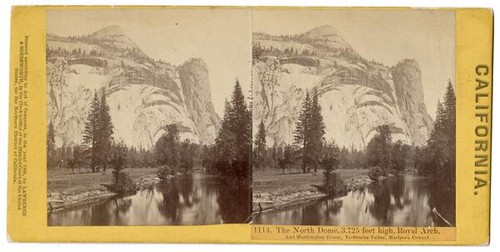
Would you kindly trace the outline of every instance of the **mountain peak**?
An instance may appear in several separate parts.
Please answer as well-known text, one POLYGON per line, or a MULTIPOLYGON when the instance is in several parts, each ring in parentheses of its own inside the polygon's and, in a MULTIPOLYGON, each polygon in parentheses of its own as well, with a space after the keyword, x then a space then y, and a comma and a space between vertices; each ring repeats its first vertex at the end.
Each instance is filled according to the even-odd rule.
POLYGON ((354 49, 344 39, 340 34, 337 29, 330 25, 323 25, 312 29, 302 34, 301 37, 306 39, 319 41, 324 44, 330 48, 335 49, 341 49, 349 51, 355 53, 354 49))
POLYGON ((107 45, 122 49, 136 49, 140 51, 139 47, 131 40, 125 35, 125 33, 121 27, 117 25, 111 25, 98 30, 90 35, 89 37, 93 39, 102 41, 107 45))
POLYGON ((120 26, 116 25, 111 25, 98 30, 95 32, 91 34, 91 37, 98 39, 108 38, 112 37, 121 36, 125 36, 124 33, 124 32, 120 26))
POLYGON ((337 29, 330 25, 323 25, 318 27, 317 27, 310 30, 303 34, 304 37, 314 39, 329 39, 329 37, 336 36, 340 36, 340 35, 337 29))

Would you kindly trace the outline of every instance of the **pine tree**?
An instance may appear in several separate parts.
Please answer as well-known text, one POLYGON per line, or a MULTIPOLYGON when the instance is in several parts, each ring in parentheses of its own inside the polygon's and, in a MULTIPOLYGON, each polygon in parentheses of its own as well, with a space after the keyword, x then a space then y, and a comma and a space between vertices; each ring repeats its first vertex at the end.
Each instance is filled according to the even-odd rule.
POLYGON ((236 178, 241 185, 247 185, 249 174, 250 157, 252 145, 251 113, 248 108, 238 80, 236 81, 231 99, 231 102, 226 102, 224 116, 220 130, 216 140, 217 164, 219 167, 219 172, 225 176, 232 176, 236 178))
POLYGON ((76 168, 77 166, 80 173, 80 169, 83 163, 82 156, 83 152, 81 146, 77 145, 75 147, 74 145, 72 152, 72 156, 69 161, 68 164, 74 174, 75 167, 76 168))
MULTIPOLYGON (((445 128, 444 130, 447 137, 448 148, 447 150, 448 154, 447 156, 449 165, 447 173, 454 173, 455 165, 456 135, 456 98, 454 90, 451 81, 449 81, 443 103, 444 103, 445 115, 445 128)), ((450 183, 454 183, 454 175, 453 177, 453 181, 450 181, 450 183)))
POLYGON ((408 158, 409 152, 409 146, 405 144, 400 140, 397 141, 397 142, 391 145, 390 156, 390 161, 392 170, 399 172, 403 172, 406 167, 406 162, 408 158))
POLYGON ((232 109, 230 114, 232 129, 236 136, 237 146, 239 156, 238 159, 243 162, 249 162, 252 143, 251 126, 251 114, 247 107, 243 93, 240 85, 238 80, 236 80, 231 102, 232 109))
POLYGON ((310 135, 309 139, 310 143, 310 150, 309 148, 311 160, 314 166, 314 170, 317 171, 317 166, 320 161, 322 149, 323 137, 325 133, 325 126, 323 121, 323 117, 321 113, 321 107, 319 103, 319 94, 315 88, 313 95, 310 111, 311 115, 310 116, 310 135))
POLYGON ((134 185, 131 179, 127 173, 123 171, 125 169, 127 157, 127 147, 121 142, 111 147, 110 152, 110 161, 113 172, 112 171, 113 176, 112 180, 113 184, 113 191, 119 194, 131 193, 134 192, 134 185))
POLYGON ((179 162, 180 167, 183 172, 186 173, 190 172, 194 166, 194 159, 196 155, 197 157, 196 145, 192 143, 188 140, 184 140, 180 145, 179 156, 180 157, 179 162))
POLYGON ((391 153, 391 145, 392 139, 390 129, 388 125, 382 125, 377 128, 377 135, 372 138, 368 144, 366 148, 367 161, 370 166, 378 166, 387 171, 391 166, 391 161, 390 157, 391 153))
POLYGON ((107 166, 108 160, 108 153, 110 152, 112 140, 112 135, 114 131, 113 124, 111 120, 110 111, 109 105, 107 104, 106 97, 106 90, 102 87, 99 108, 99 121, 98 140, 97 144, 98 148, 100 163, 105 171, 107 166))
POLYGON ((309 138, 311 130, 311 100, 310 96, 308 92, 306 92, 305 99, 302 106, 302 110, 300 112, 294 133, 294 143, 301 152, 301 166, 304 174, 306 173, 306 169, 310 159, 309 153, 310 145, 310 140, 309 138))
POLYGON ((339 179, 336 173, 333 172, 339 167, 340 161, 340 150, 338 146, 334 143, 328 143, 323 149, 321 155, 321 161, 320 163, 324 170, 323 174, 324 180, 322 188, 323 192, 328 193, 326 194, 332 195, 336 192, 337 186, 339 179))
POLYGON ((449 190, 454 187, 455 179, 455 168, 456 160, 455 156, 456 144, 455 132, 456 134, 455 123, 455 94, 451 82, 449 82, 443 102, 438 102, 438 105, 435 124, 428 141, 427 153, 429 154, 429 162, 425 168, 424 166, 424 173, 435 176, 441 180, 446 187, 450 187, 449 190))
POLYGON ((87 120, 85 123, 83 134, 83 142, 86 147, 86 153, 90 160, 90 167, 92 172, 96 172, 96 168, 99 162, 99 158, 98 139, 100 126, 99 121, 100 103, 99 98, 97 92, 94 92, 94 95, 90 105, 90 108, 87 116, 87 120))
POLYGON ((231 169, 231 163, 237 160, 237 149, 233 147, 237 145, 237 144, 235 135, 232 130, 231 120, 230 116, 232 108, 230 102, 226 101, 225 104, 224 116, 221 125, 217 138, 215 139, 216 147, 216 163, 219 173, 226 176, 233 173, 231 169))
POLYGON ((262 120, 261 121, 259 125, 258 132, 258 134, 257 132, 255 143, 254 141, 255 146, 254 159, 255 164, 254 162, 255 167, 260 168, 264 163, 266 159, 266 133, 265 126, 262 120))
POLYGON ((54 127, 52 121, 50 121, 48 126, 47 137, 47 144, 46 142, 47 148, 47 166, 50 170, 50 168, 54 168, 56 161, 56 155, 55 136, 55 132, 54 127))
POLYGON ((456 99, 454 89, 450 80, 449 82, 444 97, 443 102, 438 102, 436 117, 433 129, 427 142, 427 146, 422 149, 417 149, 416 153, 415 162, 420 173, 428 176, 432 178, 432 189, 431 204, 439 210, 445 211, 445 213, 441 212, 449 221, 453 221, 455 216, 455 206, 456 158, 455 154, 456 148, 456 131, 455 127, 456 121, 456 99))
POLYGON ((448 133, 448 136, 452 139, 456 138, 455 137, 456 129, 455 131, 456 117, 456 98, 453 86, 452 85, 451 80, 449 80, 444 100, 445 113, 446 123, 446 129, 448 133))
POLYGON ((294 160, 293 153, 293 147, 290 145, 286 145, 282 148, 281 149, 282 153, 278 154, 282 157, 280 157, 278 162, 279 166, 282 170, 283 174, 284 173, 286 168, 290 166, 292 164, 294 160))
POLYGON ((271 167, 275 167, 277 163, 278 159, 278 148, 276 143, 275 141, 272 147, 268 152, 268 156, 270 156, 271 162, 271 167))
POLYGON ((167 130, 166 134, 160 137, 155 146, 155 151, 157 155, 157 159, 160 165, 168 165, 172 169, 177 169, 179 166, 179 132, 175 124, 171 124, 166 126, 167 130))

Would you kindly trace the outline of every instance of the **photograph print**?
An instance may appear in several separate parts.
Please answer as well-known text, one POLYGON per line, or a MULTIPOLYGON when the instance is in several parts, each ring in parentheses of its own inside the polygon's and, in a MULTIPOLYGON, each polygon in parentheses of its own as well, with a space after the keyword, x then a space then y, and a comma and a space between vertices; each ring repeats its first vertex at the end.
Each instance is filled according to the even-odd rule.
POLYGON ((253 142, 253 224, 306 225, 388 226, 426 227, 431 226, 455 226, 455 13, 450 11, 422 10, 297 10, 253 10, 252 72, 253 142))
POLYGON ((174 225, 196 225, 250 222, 251 213, 250 170, 252 142, 252 125, 250 105, 251 35, 250 10, 195 8, 123 9, 47 10, 47 210, 49 226, 174 225))

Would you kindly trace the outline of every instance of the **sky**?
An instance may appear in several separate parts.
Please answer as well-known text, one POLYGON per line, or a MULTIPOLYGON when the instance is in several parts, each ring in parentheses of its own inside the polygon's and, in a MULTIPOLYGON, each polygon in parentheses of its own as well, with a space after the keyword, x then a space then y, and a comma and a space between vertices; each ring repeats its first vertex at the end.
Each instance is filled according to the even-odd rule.
POLYGON ((259 10, 253 12, 253 31, 258 32, 264 32, 275 35, 300 34, 319 26, 326 25, 332 25, 348 43, 364 58, 382 63, 388 66, 392 66, 402 59, 409 58, 416 59, 421 69, 425 103, 429 113, 434 119, 438 100, 442 98, 449 79, 455 84, 455 15, 453 11, 415 10, 380 11, 368 10, 349 11, 343 10, 275 10, 259 10))
POLYGON ((251 36, 250 11, 241 9, 165 9, 93 10, 49 10, 47 14, 47 32, 64 36, 90 34, 106 26, 117 25, 121 27, 125 34, 133 41, 149 56, 155 59, 160 59, 176 65, 180 65, 191 58, 201 58, 207 63, 211 87, 212 99, 216 111, 222 118, 225 100, 230 98, 236 78, 240 81, 245 96, 249 96, 251 60, 251 36))
POLYGON ((404 58, 415 58, 421 67, 425 103, 429 113, 434 119, 438 100, 442 98, 449 78, 455 83, 455 17, 453 11, 417 10, 376 10, 297 10, 255 10, 252 14, 249 10, 228 8, 220 9, 149 9, 66 10, 49 10, 47 17, 47 32, 59 35, 78 35, 89 34, 110 25, 119 25, 128 37, 133 41, 150 57, 179 65, 193 57, 203 58, 208 66, 213 102, 217 113, 222 116, 225 100, 230 97, 235 79, 239 79, 245 95, 249 95, 251 72, 251 32, 264 32, 276 35, 287 34, 299 34, 322 25, 331 25, 337 29, 342 37, 362 56, 370 60, 375 60, 391 67, 404 58))

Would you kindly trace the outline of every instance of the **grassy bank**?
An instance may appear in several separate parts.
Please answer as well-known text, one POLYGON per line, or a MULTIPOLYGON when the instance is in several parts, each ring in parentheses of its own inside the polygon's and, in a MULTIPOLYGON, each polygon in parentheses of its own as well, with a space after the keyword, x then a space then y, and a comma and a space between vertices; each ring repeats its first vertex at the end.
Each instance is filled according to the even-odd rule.
MULTIPOLYGON (((316 172, 303 173, 299 170, 286 170, 284 174, 280 169, 269 169, 258 170, 253 172, 253 212, 259 212, 261 206, 263 211, 271 210, 275 210, 309 202, 326 196, 310 185, 319 185, 323 183, 323 174, 321 169, 316 172)), ((368 183, 368 169, 338 169, 336 171, 344 183, 343 187, 347 190, 353 189, 368 183)))
MULTIPOLYGON (((115 194, 109 191, 103 184, 111 184, 112 180, 112 171, 110 168, 105 172, 87 173, 73 173, 69 170, 64 170, 49 170, 48 173, 47 189, 48 211, 56 211, 89 203, 115 196, 115 194)), ((125 170, 136 184, 140 181, 144 183, 153 183, 157 172, 157 168, 129 168, 125 170)))
MULTIPOLYGON (((57 170, 48 170, 48 185, 47 189, 49 193, 57 191, 61 191, 77 187, 89 188, 101 185, 102 184, 107 184, 111 183, 112 179, 112 171, 113 170, 109 169, 105 172, 101 172, 91 173, 88 172, 84 173, 72 173, 70 169, 64 170, 61 169, 57 170)), ((133 180, 138 179, 143 176, 152 174, 156 174, 158 168, 128 168, 123 170, 123 171, 128 173, 133 180)))

